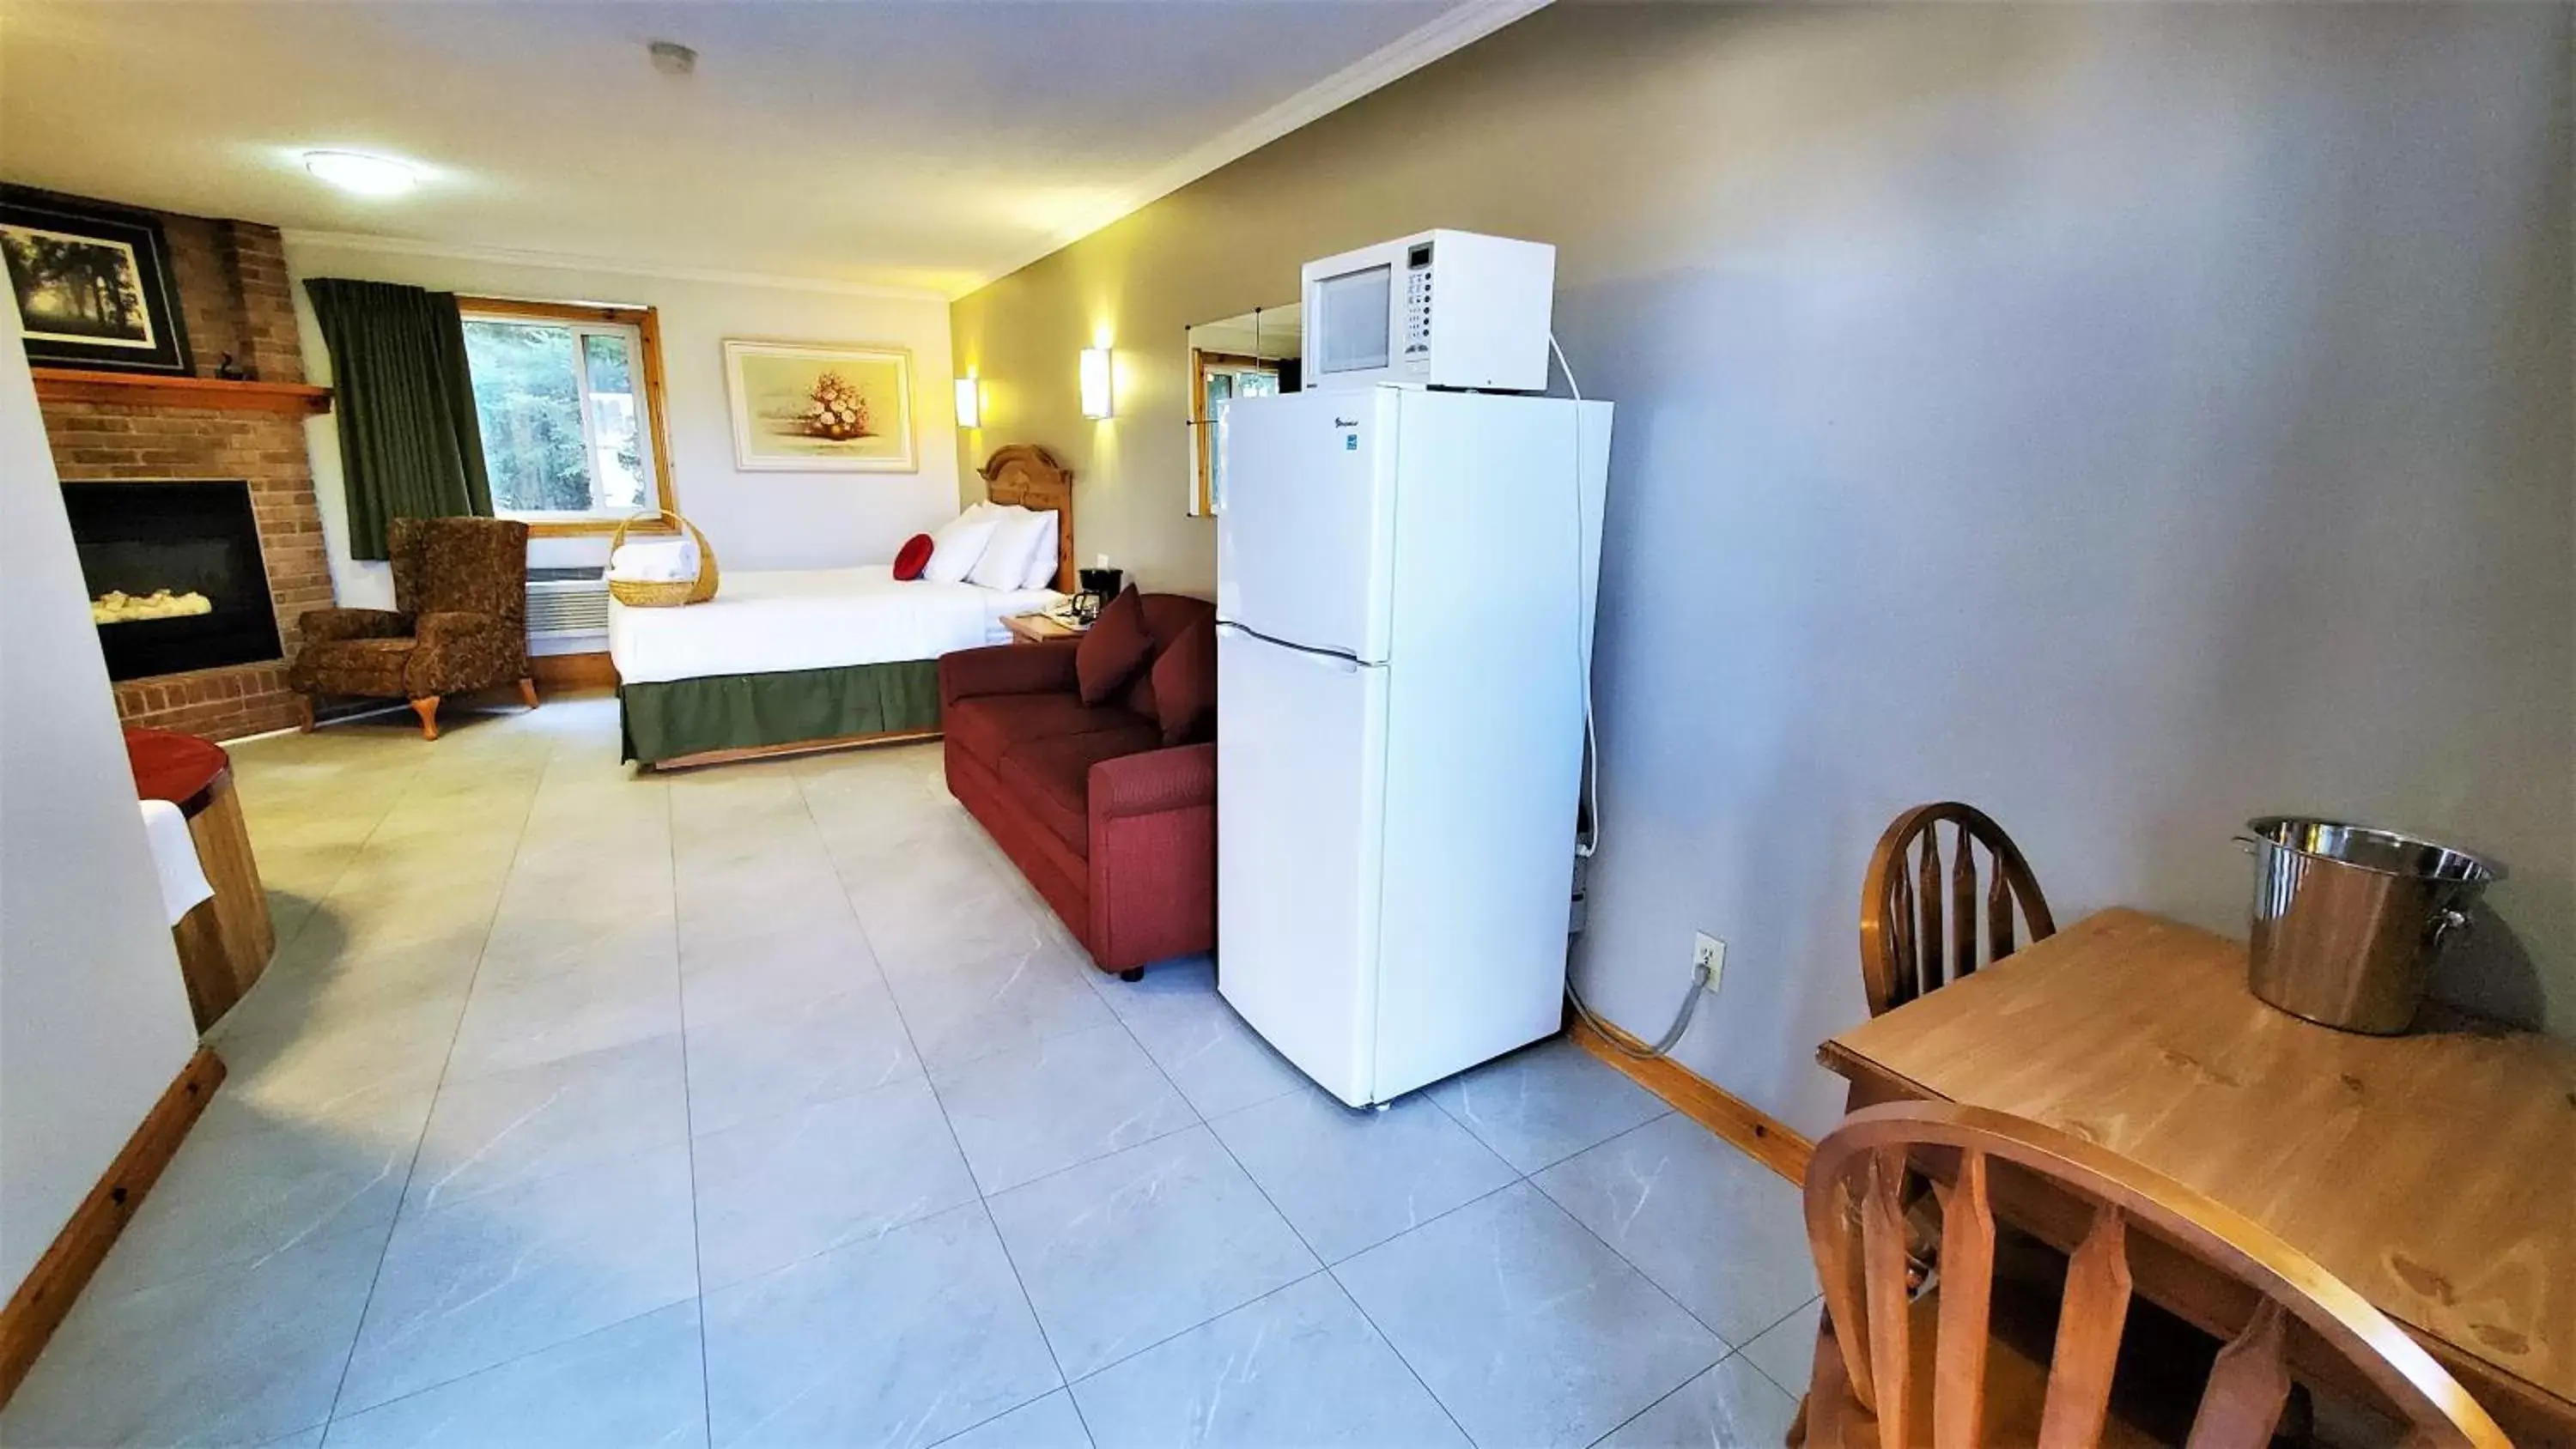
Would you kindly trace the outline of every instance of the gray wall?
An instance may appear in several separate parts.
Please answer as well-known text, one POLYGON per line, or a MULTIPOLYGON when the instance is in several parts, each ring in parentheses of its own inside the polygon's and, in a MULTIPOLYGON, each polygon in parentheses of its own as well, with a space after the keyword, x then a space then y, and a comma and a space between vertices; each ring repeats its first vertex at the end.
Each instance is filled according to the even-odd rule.
POLYGON ((1683 985, 1694 927, 1729 939, 1728 975, 1679 1053, 1696 1071, 1810 1131, 1831 1123, 1841 1089, 1811 1064, 1815 1043, 1861 1016, 1854 929, 1865 854, 1890 816, 1918 800, 1964 797, 1995 812, 2031 855, 2062 921, 2125 902, 2241 933, 2246 879, 2229 834, 2260 810, 2339 812, 2492 850, 2516 871, 2451 993, 2576 1036, 2576 468, 2571 452, 2570 12, 2543 7, 1710 7, 1559 4, 957 304, 957 353, 1022 408, 994 425, 1074 454, 1083 539, 1187 587, 1213 574, 1206 525, 1179 517, 1187 463, 1177 424, 1180 324, 1287 298, 1302 258, 1437 223, 1546 239, 1561 247, 1557 327, 1588 393, 1618 401, 1598 664, 1606 833, 1577 971, 1598 1005, 1643 1036, 1660 1031, 1683 985), (1072 348, 1106 328, 1121 346, 1120 418, 1070 424, 1072 348))

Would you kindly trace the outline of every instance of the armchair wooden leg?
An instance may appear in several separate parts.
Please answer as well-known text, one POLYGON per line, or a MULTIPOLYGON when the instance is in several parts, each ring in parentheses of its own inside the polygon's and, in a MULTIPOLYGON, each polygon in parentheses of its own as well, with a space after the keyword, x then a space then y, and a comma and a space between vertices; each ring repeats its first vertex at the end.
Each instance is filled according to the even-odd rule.
POLYGON ((300 733, 310 734, 315 728, 315 700, 310 694, 298 695, 299 712, 298 729, 300 733))
POLYGON ((539 707, 539 698, 533 677, 523 677, 517 681, 520 696, 526 707, 532 710, 539 707))
POLYGON ((413 699, 409 703, 419 718, 424 740, 434 741, 438 738, 436 715, 440 701, 439 695, 413 699))

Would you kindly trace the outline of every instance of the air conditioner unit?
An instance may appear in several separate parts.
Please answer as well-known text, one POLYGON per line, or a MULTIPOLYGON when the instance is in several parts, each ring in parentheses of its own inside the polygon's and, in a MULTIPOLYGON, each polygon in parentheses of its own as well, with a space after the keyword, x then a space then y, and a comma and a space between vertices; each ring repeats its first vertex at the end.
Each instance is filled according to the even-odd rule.
POLYGON ((608 630, 609 600, 604 567, 552 567, 530 569, 526 589, 528 634, 532 645, 552 639, 604 635, 608 630))

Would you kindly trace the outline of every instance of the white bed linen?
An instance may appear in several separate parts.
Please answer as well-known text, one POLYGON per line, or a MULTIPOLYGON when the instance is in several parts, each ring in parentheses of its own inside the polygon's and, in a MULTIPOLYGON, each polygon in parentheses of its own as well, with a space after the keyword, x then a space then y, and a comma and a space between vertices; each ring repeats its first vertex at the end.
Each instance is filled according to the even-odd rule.
POLYGON ((895 582, 886 564, 843 569, 746 572, 725 570, 717 597, 703 604, 666 608, 635 608, 611 601, 610 652, 622 682, 651 683, 723 675, 765 673, 933 658, 954 650, 1007 641, 1002 617, 1046 608, 1064 597, 1052 589, 997 589, 925 580, 895 582))

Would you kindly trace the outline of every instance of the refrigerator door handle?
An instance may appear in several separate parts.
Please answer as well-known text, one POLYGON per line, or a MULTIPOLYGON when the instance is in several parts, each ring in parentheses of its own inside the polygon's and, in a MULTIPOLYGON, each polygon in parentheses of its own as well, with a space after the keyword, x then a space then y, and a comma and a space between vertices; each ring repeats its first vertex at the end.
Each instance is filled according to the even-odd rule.
POLYGON ((1245 638, 1291 651, 1317 662, 1329 665, 1346 674, 1356 673, 1361 666, 1355 657, 1342 651, 1319 649, 1294 643, 1267 635, 1236 622, 1219 620, 1217 627, 1245 638))

